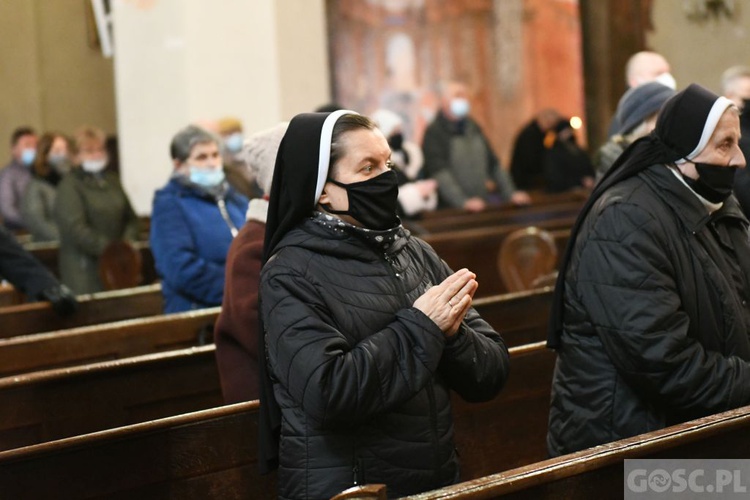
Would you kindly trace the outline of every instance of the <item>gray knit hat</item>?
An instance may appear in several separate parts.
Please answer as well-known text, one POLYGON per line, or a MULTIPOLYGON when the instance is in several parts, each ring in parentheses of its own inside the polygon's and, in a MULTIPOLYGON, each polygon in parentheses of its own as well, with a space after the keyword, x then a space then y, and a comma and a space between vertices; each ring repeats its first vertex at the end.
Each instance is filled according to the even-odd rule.
POLYGON ((276 158, 279 148, 280 143, 287 129, 288 122, 283 122, 273 127, 256 133, 250 136, 245 142, 243 148, 243 157, 248 166, 249 170, 255 175, 256 182, 262 191, 266 194, 270 193, 271 186, 276 158))
POLYGON ((620 125, 617 133, 621 135, 625 135, 629 133, 649 117, 659 111, 665 102, 675 94, 674 90, 658 82, 651 82, 629 89, 620 100, 616 113, 617 121, 620 125))

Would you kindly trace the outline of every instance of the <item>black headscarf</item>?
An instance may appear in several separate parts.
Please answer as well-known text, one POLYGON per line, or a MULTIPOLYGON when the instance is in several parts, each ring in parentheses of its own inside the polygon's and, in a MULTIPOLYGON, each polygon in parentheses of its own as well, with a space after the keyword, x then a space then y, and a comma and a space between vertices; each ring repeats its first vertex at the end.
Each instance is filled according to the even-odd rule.
POLYGON ((589 211, 601 195, 614 185, 639 173, 652 165, 678 163, 694 158, 704 149, 713 132, 720 117, 733 103, 726 98, 719 96, 696 84, 692 84, 684 90, 676 94, 666 102, 660 112, 655 129, 651 134, 636 141, 626 149, 600 181, 583 207, 571 231, 571 235, 565 252, 560 264, 552 305, 547 346, 551 348, 559 348, 563 325, 565 283, 566 273, 579 231, 589 211))
MULTIPOLYGON (((312 215, 328 174, 333 126, 341 116, 358 113, 347 110, 340 110, 329 113, 311 113, 299 114, 292 119, 280 144, 277 156, 269 200, 263 255, 263 265, 271 258, 285 234, 312 215)), ((273 385, 268 372, 265 341, 265 330, 261 321, 259 340, 259 351, 263 357, 260 363, 259 469, 262 474, 269 473, 278 467, 278 447, 281 419, 281 412, 273 394, 273 385)))

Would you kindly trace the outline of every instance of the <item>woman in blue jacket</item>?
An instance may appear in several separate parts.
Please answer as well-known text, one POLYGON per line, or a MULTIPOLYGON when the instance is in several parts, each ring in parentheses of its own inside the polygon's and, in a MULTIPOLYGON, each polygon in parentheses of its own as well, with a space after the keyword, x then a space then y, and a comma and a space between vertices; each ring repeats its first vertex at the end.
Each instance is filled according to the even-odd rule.
POLYGON ((176 134, 171 143, 170 150, 175 169, 167 185, 156 192, 153 203, 150 240, 157 271, 161 278, 166 313, 217 306, 222 302, 224 284, 225 262, 230 243, 244 222, 248 200, 230 188, 224 177, 219 138, 196 126, 188 126, 176 134))

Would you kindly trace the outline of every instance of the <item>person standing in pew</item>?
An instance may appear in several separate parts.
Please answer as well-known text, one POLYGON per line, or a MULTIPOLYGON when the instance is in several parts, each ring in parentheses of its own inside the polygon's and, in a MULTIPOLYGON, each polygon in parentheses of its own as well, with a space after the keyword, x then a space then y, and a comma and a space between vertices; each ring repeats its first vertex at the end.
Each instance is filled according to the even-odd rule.
POLYGON ((242 151, 242 158, 253 178, 264 194, 262 198, 254 198, 250 200, 246 216, 246 222, 230 245, 226 262, 224 293, 221 312, 214 328, 217 362, 224 401, 228 404, 259 399, 259 358, 258 354, 259 332, 258 295, 268 203, 276 157, 281 140, 286 131, 288 123, 284 122, 269 129, 254 134, 247 139, 242 151))
POLYGON ((71 314, 77 309, 78 303, 72 291, 66 286, 61 284, 47 268, 17 242, 11 233, 4 228, 0 227, 0 278, 7 280, 17 289, 33 301, 49 301, 56 312, 63 316, 71 314))
POLYGON ((526 192, 517 190, 510 175, 501 166, 486 137, 476 122, 469 116, 470 110, 467 87, 461 82, 452 81, 442 85, 441 94, 441 108, 433 122, 426 129, 423 141, 424 167, 427 177, 437 180, 440 207, 462 208, 471 212, 483 211, 489 203, 511 202, 517 205, 525 205, 530 203, 530 197, 526 192))
POLYGON ((75 132, 76 165, 62 179, 57 186, 54 213, 60 236, 59 263, 61 281, 74 290, 78 294, 96 293, 104 289, 99 274, 99 258, 111 242, 119 240, 135 241, 138 234, 138 219, 117 175, 107 168, 109 160, 105 147, 106 135, 100 128, 84 127, 75 132))
POLYGON ((570 241, 561 265, 553 302, 548 345, 557 350, 558 356, 553 378, 548 438, 549 454, 556 456, 651 431, 688 420, 750 404, 750 254, 747 222, 732 191, 736 170, 746 166, 740 147, 739 109, 730 101, 694 84, 667 100, 658 118, 654 132, 630 145, 600 181, 572 229, 570 241))
POLYGON ((301 114, 292 119, 280 146, 270 196, 260 286, 261 315, 264 329, 259 352, 266 353, 266 363, 261 363, 260 470, 265 473, 278 466, 279 497, 286 499, 324 499, 358 483, 386 483, 390 495, 403 496, 455 483, 459 477, 459 459, 453 443, 450 391, 455 390, 465 401, 486 401, 496 397, 508 376, 508 351, 502 339, 470 306, 477 286, 474 274, 465 269, 453 273, 426 243, 408 234, 397 217, 397 177, 390 167, 391 151, 385 138, 370 119, 345 109, 337 112, 301 114))
POLYGON ((223 297, 226 256, 230 245, 245 221, 248 199, 229 186, 222 168, 221 143, 218 137, 199 127, 191 125, 181 130, 173 137, 170 148, 174 171, 166 186, 155 193, 150 226, 150 242, 157 272, 161 278, 165 314, 220 305, 223 297))
POLYGON ((58 184, 62 178, 70 169, 71 145, 69 139, 60 133, 44 133, 38 143, 37 151, 32 170, 33 176, 26 189, 21 205, 21 212, 25 225, 30 233, 33 241, 51 242, 59 241, 59 231, 54 218, 54 206, 58 184))

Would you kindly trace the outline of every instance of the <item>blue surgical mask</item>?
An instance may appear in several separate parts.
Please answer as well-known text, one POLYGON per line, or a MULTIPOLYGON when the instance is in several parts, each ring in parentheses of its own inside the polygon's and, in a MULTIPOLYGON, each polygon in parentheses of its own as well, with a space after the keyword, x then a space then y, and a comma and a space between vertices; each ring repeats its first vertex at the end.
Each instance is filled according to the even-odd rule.
POLYGON ((213 187, 218 185, 224 181, 225 177, 224 173, 222 169, 209 169, 194 167, 190 167, 190 173, 189 178, 192 183, 205 187, 213 187))
POLYGON ((26 148, 21 151, 21 160, 22 164, 26 166, 30 166, 34 161, 36 157, 36 150, 33 148, 26 148))
POLYGON ((455 98, 450 101, 450 108, 451 114, 460 119, 465 117, 469 114, 470 110, 470 104, 468 100, 464 98, 455 98))
POLYGON ((243 144, 243 135, 239 132, 235 132, 226 137, 224 141, 224 145, 229 152, 235 154, 241 151, 243 144))

